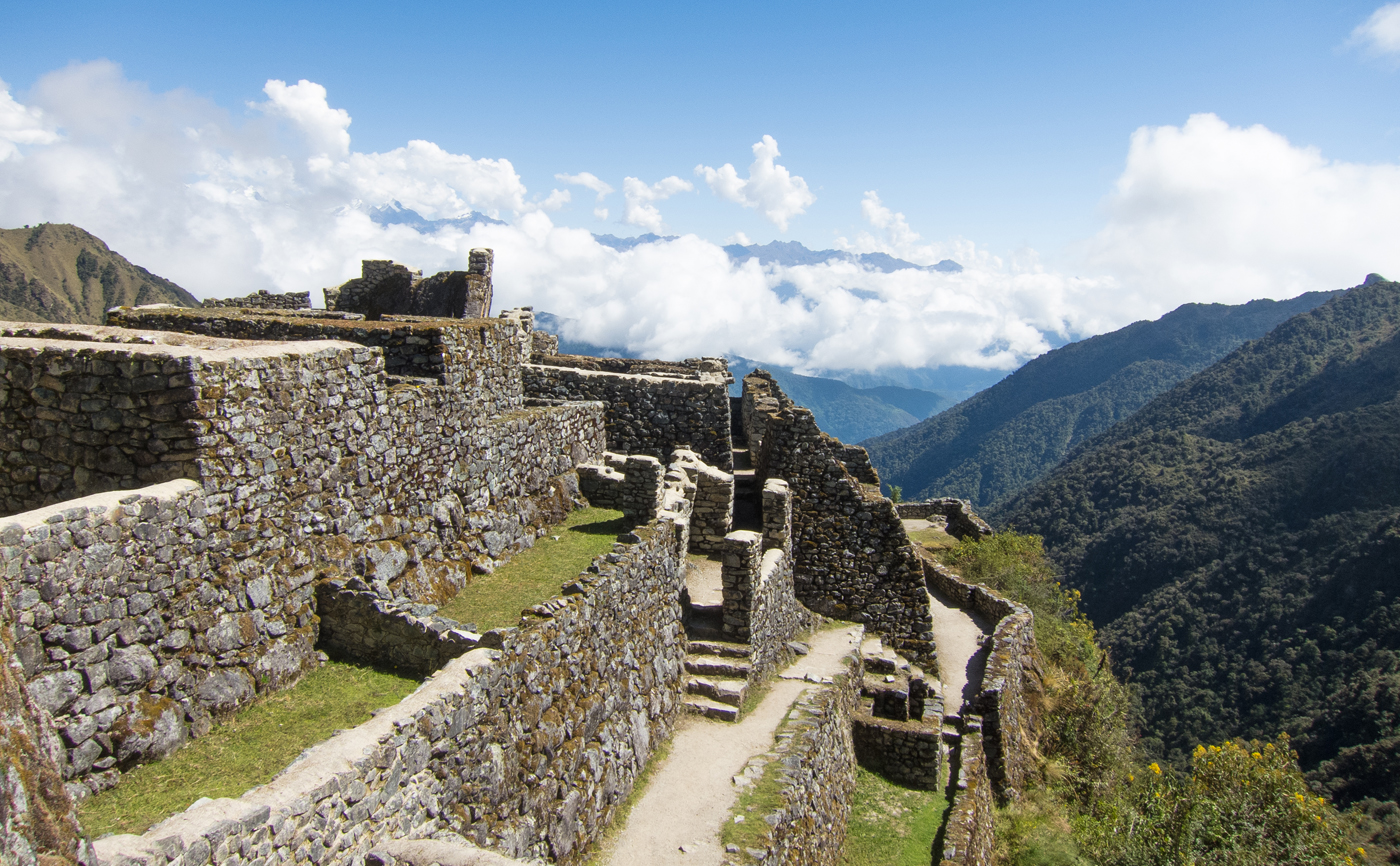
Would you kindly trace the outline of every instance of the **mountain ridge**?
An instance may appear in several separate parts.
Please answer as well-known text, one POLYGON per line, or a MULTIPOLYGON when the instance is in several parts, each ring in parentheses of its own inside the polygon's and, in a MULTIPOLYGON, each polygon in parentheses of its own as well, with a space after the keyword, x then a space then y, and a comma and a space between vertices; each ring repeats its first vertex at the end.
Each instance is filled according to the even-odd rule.
POLYGON ((169 302, 179 306, 200 306, 199 300, 176 284, 128 261, 96 236, 74 225, 46 223, 19 229, 0 229, 0 319, 60 323, 104 324, 107 308, 169 302))
POLYGON ((1039 356, 985 390, 923 422, 862 442, 885 483, 900 486, 910 500, 952 495, 969 500, 978 508, 993 513, 1006 499, 1049 471, 1081 442, 1127 418, 1148 401, 1245 342, 1262 335, 1292 315, 1314 308, 1336 293, 1313 292, 1286 301, 1256 300, 1243 305, 1185 304, 1153 321, 1138 321, 1119 330, 1065 345, 1039 356))

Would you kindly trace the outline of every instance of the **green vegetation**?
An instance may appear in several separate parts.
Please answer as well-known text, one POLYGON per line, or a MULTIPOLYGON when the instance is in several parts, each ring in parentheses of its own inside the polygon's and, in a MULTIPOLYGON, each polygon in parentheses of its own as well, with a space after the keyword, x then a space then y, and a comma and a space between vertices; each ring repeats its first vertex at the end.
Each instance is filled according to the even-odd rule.
POLYGON ((294 687, 262 697, 165 760, 142 766, 124 775, 119 785, 80 804, 79 813, 83 828, 94 838, 109 833, 142 833, 153 824, 185 808, 199 798, 235 798, 254 786, 267 783, 305 749, 331 737, 337 730, 354 727, 368 720, 374 710, 395 704, 417 688, 419 681, 369 668, 331 662, 305 675, 294 687))
POLYGON ((44 223, 31 228, 0 230, 0 318, 17 321, 65 323, 105 324, 105 311, 113 306, 159 303, 196 307, 201 303, 181 287, 134 265, 110 249, 101 240, 74 225, 44 223))
POLYGON ((911 501, 950 495, 970 500, 977 509, 993 508, 1047 473, 1080 443, 1134 413, 1154 397, 1221 358, 1247 340, 1259 338, 1290 317, 1318 306, 1335 293, 1311 293, 1283 302, 1261 300, 1238 306, 1187 304, 1153 322, 1139 322, 1119 330, 1061 347, 1033 360, 998 383, 930 419, 862 442, 884 482, 901 486, 911 501))
POLYGON ((942 792, 908 788, 862 768, 858 768, 855 790, 846 838, 838 862, 842 866, 928 866, 932 845, 948 805, 942 792))
POLYGON ((1286 736, 1278 744, 1227 742, 1222 746, 1197 746, 1187 773, 1147 760, 1130 734, 1135 695, 1116 680, 1089 621, 1078 611, 1078 592, 1063 587, 1038 538, 1007 531, 981 541, 966 540, 940 557, 969 580, 984 583, 1033 609, 1045 691, 1038 701, 1042 725, 1040 782, 1019 802, 997 811, 997 862, 1017 866, 1161 866, 1191 863, 1250 864, 1342 864, 1360 856, 1351 838, 1373 834, 1357 829, 1357 816, 1340 814, 1328 801, 1309 790, 1286 736))
POLYGON ((1358 803, 1376 820, 1378 840, 1395 838, 1400 826, 1393 807, 1400 793, 1400 568, 1400 284, 1381 282, 1361 287, 1294 319, 1171 391, 1092 443, 1008 507, 1007 523, 1042 534, 1054 560, 1083 592, 1086 610, 1103 628, 1104 641, 1141 697, 1144 746, 1178 770, 1188 772, 1197 745, 1241 737, 1262 739, 1286 729, 1310 781, 1342 805, 1358 803))
POLYGON ((515 554, 511 561, 490 575, 477 576, 438 612, 443 616, 474 625, 480 630, 517 625, 522 610, 560 594, 560 586, 587 568, 598 555, 608 552, 619 534, 631 528, 632 522, 618 511, 588 507, 572 512, 565 522, 555 527, 531 548, 515 554))

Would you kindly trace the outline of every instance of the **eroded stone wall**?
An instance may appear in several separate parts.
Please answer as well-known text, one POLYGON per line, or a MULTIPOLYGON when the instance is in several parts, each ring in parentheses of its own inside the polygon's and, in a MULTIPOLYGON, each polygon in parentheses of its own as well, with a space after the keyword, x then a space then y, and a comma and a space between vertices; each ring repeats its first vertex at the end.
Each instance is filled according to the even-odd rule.
POLYGON ((386 260, 362 260, 362 275, 339 286, 324 290, 328 309, 361 314, 374 321, 386 315, 400 315, 467 319, 489 317, 492 298, 491 278, 493 253, 490 249, 472 249, 469 254, 469 265, 467 271, 448 271, 426 278, 402 265, 386 260))
MULTIPOLYGON (((684 581, 683 536, 674 520, 663 518, 638 529, 564 589, 565 594, 531 609, 516 629, 503 631, 498 649, 478 648, 452 661, 416 693, 365 724, 314 748, 275 780, 235 800, 221 800, 181 814, 140 837, 109 837, 97 843, 104 860, 140 855, 149 866, 351 862, 387 839, 419 839, 454 833, 513 857, 540 857, 566 864, 578 863, 631 789, 649 754, 671 733, 680 705, 684 649, 679 598, 684 581)), ((823 789, 830 786, 827 776, 817 775, 823 789)))
POLYGON ((954 768, 955 780, 952 786, 953 797, 943 835, 941 866, 991 866, 994 862, 994 828, 995 812, 992 788, 986 768, 981 734, 978 729, 979 721, 975 716, 965 717, 957 764, 954 768))
MULTIPOLYGON (((695 451, 705 463, 728 472, 733 466, 727 385, 729 378, 723 360, 698 362, 700 367, 719 367, 717 371, 684 367, 685 374, 666 375, 656 372, 632 373, 564 366, 573 356, 558 355, 546 357, 536 355, 523 372, 525 392, 532 397, 552 400, 599 401, 604 405, 608 450, 626 454, 645 454, 667 462, 677 447, 695 451)), ((648 369, 636 362, 622 366, 626 369, 648 369)), ((587 359, 596 362, 628 359, 587 359)))
POLYGON ((761 371, 744 378, 745 391, 763 396, 754 405, 772 403, 782 407, 775 414, 751 413, 755 427, 761 418, 765 425, 756 470, 762 478, 780 478, 788 482, 792 497, 792 546, 797 597, 805 606, 822 615, 865 623, 869 629, 882 633, 895 649, 919 662, 933 659, 932 621, 921 567, 893 504, 870 485, 863 485, 835 455, 834 440, 819 430, 810 411, 793 405, 766 373, 761 371))
POLYGON ((302 292, 272 293, 261 289, 258 292, 242 297, 219 299, 212 298, 203 300, 202 306, 206 308, 238 308, 292 310, 311 309, 310 291, 302 292))
POLYGON ((946 497, 914 503, 901 503, 896 506, 901 519, 926 519, 937 515, 947 519, 947 533, 959 539, 970 537, 976 538, 989 536, 994 533, 990 526, 972 511, 970 502, 951 497, 946 497))

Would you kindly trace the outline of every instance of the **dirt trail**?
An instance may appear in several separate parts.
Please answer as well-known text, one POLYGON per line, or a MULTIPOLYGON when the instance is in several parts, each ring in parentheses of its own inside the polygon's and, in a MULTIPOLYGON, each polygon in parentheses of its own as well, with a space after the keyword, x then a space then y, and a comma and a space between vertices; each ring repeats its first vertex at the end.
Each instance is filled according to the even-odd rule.
POLYGON ((812 685, 804 677, 819 681, 842 671, 841 659, 858 644, 860 629, 843 627, 817 633, 810 642, 810 653, 785 669, 758 707, 736 724, 690 716, 675 733, 669 755, 655 771, 644 794, 633 808, 607 862, 615 866, 683 864, 690 866, 719 866, 724 853, 718 839, 719 830, 738 794, 731 778, 741 773, 747 760, 772 748, 774 733, 794 701, 812 685))
POLYGON ((946 596, 930 591, 930 604, 933 621, 933 633, 945 703, 945 714, 960 713, 961 703, 971 698, 980 687, 985 667, 986 653, 982 646, 984 639, 993 629, 977 612, 954 607, 946 596))

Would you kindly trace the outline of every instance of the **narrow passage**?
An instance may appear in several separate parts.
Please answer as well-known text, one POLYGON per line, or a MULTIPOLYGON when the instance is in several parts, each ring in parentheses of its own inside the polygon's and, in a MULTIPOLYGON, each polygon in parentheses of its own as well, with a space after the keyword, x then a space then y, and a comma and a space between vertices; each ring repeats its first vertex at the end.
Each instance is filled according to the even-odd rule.
POLYGON ((982 644, 993 628, 975 611, 954 606, 951 600, 930 590, 929 598, 938 663, 945 704, 945 715, 960 715, 963 702, 973 697, 980 688, 986 662, 986 651, 982 644))
POLYGON ((760 704, 737 724, 692 716, 675 733, 669 755, 654 773, 647 788, 631 812, 608 860, 614 866, 635 866, 675 864, 718 866, 724 853, 717 836, 738 794, 731 777, 741 773, 748 759, 771 749, 775 732, 791 706, 812 684, 803 678, 810 675, 816 681, 842 672, 841 661, 858 643, 860 630, 846 627, 815 633, 810 642, 810 652, 782 672, 760 704))

